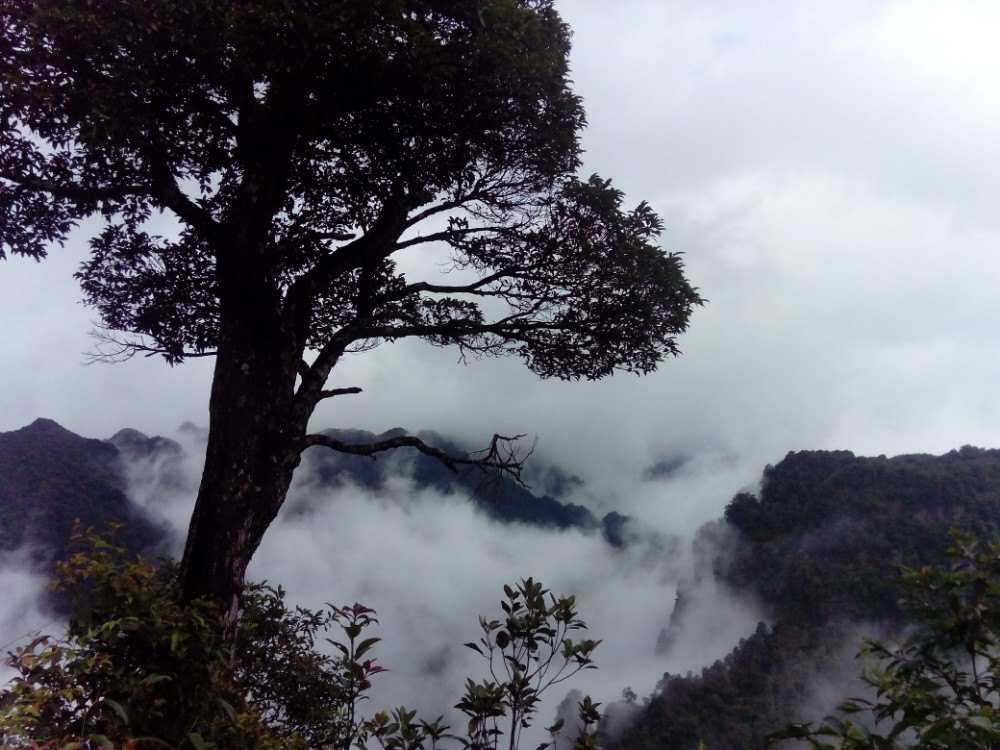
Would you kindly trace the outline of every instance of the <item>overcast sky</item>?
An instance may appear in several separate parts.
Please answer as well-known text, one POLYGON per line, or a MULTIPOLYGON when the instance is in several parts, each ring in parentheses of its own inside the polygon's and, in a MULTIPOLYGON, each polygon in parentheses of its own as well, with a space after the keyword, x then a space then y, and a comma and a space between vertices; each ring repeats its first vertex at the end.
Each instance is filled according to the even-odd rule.
MULTIPOLYGON (((405 342, 359 356, 337 372, 333 386, 362 385, 365 394, 336 399, 317 414, 315 426, 432 429, 484 443, 494 431, 538 434, 540 458, 558 463, 587 480, 584 501, 633 513, 665 533, 686 533, 720 513, 727 500, 790 450, 836 448, 867 454, 946 451, 964 444, 1000 447, 1000 44, 1000 6, 992 2, 760 1, 562 0, 557 5, 574 30, 573 78, 589 112, 584 172, 612 177, 633 204, 647 199, 666 221, 663 247, 684 254, 689 277, 710 302, 696 312, 681 344, 684 354, 647 378, 622 375, 597 383, 541 382, 516 361, 487 360, 459 366, 456 352, 405 342), (680 457, 688 462, 668 483, 643 480, 651 465, 680 457)), ((38 264, 17 258, 0 264, 0 430, 16 429, 44 415, 85 436, 108 437, 123 426, 171 436, 182 421, 206 425, 210 362, 196 361, 172 369, 155 360, 84 366, 91 317, 71 276, 85 249, 77 242, 38 264)), ((411 567, 456 576, 454 556, 428 560, 431 548, 482 556, 468 563, 469 572, 493 569, 496 559, 517 560, 544 544, 524 535, 509 544, 460 510, 450 510, 451 537, 418 530, 409 511, 354 507, 352 498, 331 523, 335 538, 284 520, 265 541, 257 571, 283 571, 303 591, 340 578, 366 522, 397 535, 391 543, 413 542, 411 567), (275 560, 278 550, 312 532, 316 548, 303 568, 275 560)), ((602 602, 627 591, 638 596, 619 605, 651 613, 631 639, 648 643, 668 615, 674 578, 605 559, 608 552, 570 545, 555 541, 539 572, 571 586, 592 574, 602 602)), ((478 606, 495 598, 495 582, 452 582, 478 606)), ((367 576, 357 573, 339 600, 372 591, 367 576)), ((454 600, 454 592, 433 600, 435 607, 454 600)), ((632 647, 607 643, 612 655, 632 647)))
MULTIPOLYGON (((881 2, 844 0, 799 2, 663 2, 659 0, 564 0, 557 5, 574 30, 573 78, 589 114, 584 171, 614 178, 632 202, 648 199, 665 220, 664 248, 684 252, 690 278, 710 303, 695 313, 680 357, 646 379, 623 375, 595 384, 541 382, 515 361, 490 360, 458 366, 455 352, 405 342, 360 356, 337 374, 337 385, 363 385, 366 394, 337 400, 320 411, 316 425, 427 428, 487 438, 496 429, 539 434, 541 450, 579 472, 616 481, 666 453, 703 451, 775 461, 794 448, 846 448, 860 453, 941 452, 965 444, 1000 445, 1000 293, 1000 79, 1000 9, 994 2, 881 2)), ((150 433, 169 432, 186 419, 204 425, 211 363, 194 361, 177 368, 142 359, 119 365, 83 365, 92 312, 82 307, 71 275, 84 251, 79 242, 39 264, 18 258, 0 265, 0 429, 14 429, 44 415, 86 435, 104 437, 127 425, 150 433)))

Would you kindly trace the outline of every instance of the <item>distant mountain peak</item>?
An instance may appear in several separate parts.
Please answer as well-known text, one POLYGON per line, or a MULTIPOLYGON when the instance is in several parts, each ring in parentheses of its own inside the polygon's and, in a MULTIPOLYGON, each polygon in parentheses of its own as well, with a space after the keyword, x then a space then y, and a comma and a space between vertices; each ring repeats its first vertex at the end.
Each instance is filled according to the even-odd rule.
POLYGON ((115 433, 108 441, 112 445, 126 457, 144 457, 148 458, 158 454, 176 456, 183 454, 183 449, 176 441, 159 436, 150 437, 138 430, 130 428, 125 428, 115 433))
POLYGON ((79 437, 50 418, 42 418, 38 418, 28 425, 17 432, 22 432, 31 434, 61 436, 68 436, 79 437))

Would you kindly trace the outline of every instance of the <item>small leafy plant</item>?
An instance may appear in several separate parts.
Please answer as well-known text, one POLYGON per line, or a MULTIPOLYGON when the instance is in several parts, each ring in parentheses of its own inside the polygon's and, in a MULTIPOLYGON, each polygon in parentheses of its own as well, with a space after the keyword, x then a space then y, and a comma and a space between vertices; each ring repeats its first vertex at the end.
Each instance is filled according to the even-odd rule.
MULTIPOLYGON (((506 616, 504 620, 491 620, 481 617, 480 624, 483 634, 479 641, 464 644, 488 660, 490 678, 480 683, 467 680, 464 698, 455 706, 469 717, 467 729, 470 748, 477 750, 496 750, 504 733, 502 726, 507 726, 507 747, 512 750, 518 746, 522 730, 530 726, 536 712, 543 692, 553 685, 563 682, 581 670, 595 668, 591 656, 601 641, 588 639, 574 641, 569 636, 572 632, 586 629, 585 623, 578 618, 573 596, 557 597, 529 577, 514 588, 504 586, 505 599, 500 602, 506 616)), ((555 726, 553 734, 562 727, 555 726)))
POLYGON ((5 748, 59 747, 68 750, 91 748, 215 748, 268 747, 269 733, 236 690, 229 671, 229 656, 214 633, 214 610, 202 601, 180 606, 173 596, 174 569, 136 557, 89 532, 78 532, 74 542, 82 549, 58 566, 53 588, 72 595, 76 610, 63 637, 40 635, 9 654, 7 662, 18 674, 0 694, 0 744, 5 748))

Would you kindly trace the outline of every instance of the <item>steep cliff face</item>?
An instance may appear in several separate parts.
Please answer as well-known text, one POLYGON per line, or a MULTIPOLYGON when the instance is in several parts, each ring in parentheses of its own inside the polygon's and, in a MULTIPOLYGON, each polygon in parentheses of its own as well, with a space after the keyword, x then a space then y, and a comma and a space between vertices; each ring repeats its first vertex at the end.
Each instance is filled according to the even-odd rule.
MULTIPOLYGON (((750 633, 730 655, 696 675, 666 675, 631 727, 608 743, 621 750, 651 747, 692 750, 702 741, 713 750, 739 750, 760 745, 766 733, 790 721, 822 718, 815 713, 831 710, 834 703, 823 704, 820 683, 858 672, 851 659, 860 646, 860 634, 882 635, 905 628, 910 615, 900 606, 896 572, 899 565, 918 566, 938 560, 947 545, 949 529, 957 527, 994 538, 1000 531, 1000 451, 966 447, 942 456, 858 457, 849 452, 808 451, 789 453, 781 463, 765 468, 760 494, 739 493, 728 505, 724 521, 735 542, 714 561, 714 575, 737 591, 757 596, 771 610, 771 625, 750 633)), ((674 619, 683 619, 683 605, 674 619)))

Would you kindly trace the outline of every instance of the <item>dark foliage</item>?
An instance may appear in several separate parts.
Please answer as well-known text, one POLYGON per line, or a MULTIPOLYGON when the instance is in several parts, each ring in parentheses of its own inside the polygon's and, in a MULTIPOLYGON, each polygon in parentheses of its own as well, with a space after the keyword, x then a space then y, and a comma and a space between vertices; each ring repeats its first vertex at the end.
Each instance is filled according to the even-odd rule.
POLYGON ((903 612, 899 605, 900 593, 893 574, 897 566, 929 564, 948 544, 948 529, 958 527, 986 536, 1000 528, 1000 451, 967 447, 939 457, 923 455, 865 458, 846 452, 792 452, 780 463, 765 470, 760 498, 739 494, 727 508, 726 519, 748 542, 730 566, 721 572, 726 580, 759 593, 773 609, 776 621, 821 624, 833 618, 863 619, 888 625, 898 624, 903 612))
POLYGON ((869 637, 860 656, 865 659, 861 680, 870 690, 870 698, 846 698, 837 708, 838 715, 827 716, 815 729, 812 724, 791 724, 773 738, 804 740, 815 750, 993 750, 1000 742, 1000 720, 995 709, 1000 692, 1000 545, 963 532, 955 532, 942 564, 900 569, 906 604, 917 622, 906 637, 888 642, 869 637))
POLYGON ((74 609, 63 638, 39 634, 29 643, 13 650, 6 661, 19 675, 0 690, 0 743, 10 748, 55 747, 113 747, 132 737, 153 737, 177 748, 198 725, 212 726, 237 699, 226 678, 228 656, 212 627, 213 613, 204 601, 181 607, 172 598, 176 568, 155 565, 97 537, 75 533, 72 554, 57 566, 56 587, 73 599, 74 609), (86 737, 90 742, 73 743, 86 737))
MULTIPOLYGON (((457 708, 468 718, 466 737, 450 733, 441 718, 427 722, 402 706, 365 717, 360 710, 375 676, 386 671, 372 654, 381 638, 369 636, 376 612, 358 603, 319 610, 285 607, 283 590, 263 585, 247 588, 234 653, 226 649, 213 625, 212 606, 204 602, 178 603, 173 595, 177 569, 167 559, 155 564, 97 536, 77 530, 72 541, 79 550, 57 566, 56 586, 71 595, 75 608, 64 636, 37 635, 28 643, 14 648, 4 661, 17 675, 0 689, 0 743, 11 750, 62 750, 166 748, 173 750, 347 750, 370 747, 386 750, 436 750, 445 739, 466 750, 518 750, 520 733, 536 719, 542 694, 584 669, 595 669, 592 658, 601 641, 571 638, 587 628, 576 612, 574 596, 556 596, 530 578, 504 590, 501 619, 479 618, 481 639, 465 645, 483 656, 488 674, 480 683, 469 679, 457 708), (331 647, 327 653, 317 645, 320 638, 331 647)), ((596 734, 600 705, 585 696, 578 704, 581 725, 573 745, 579 750, 598 750, 596 734)), ((554 737, 563 722, 547 729, 554 737)))

